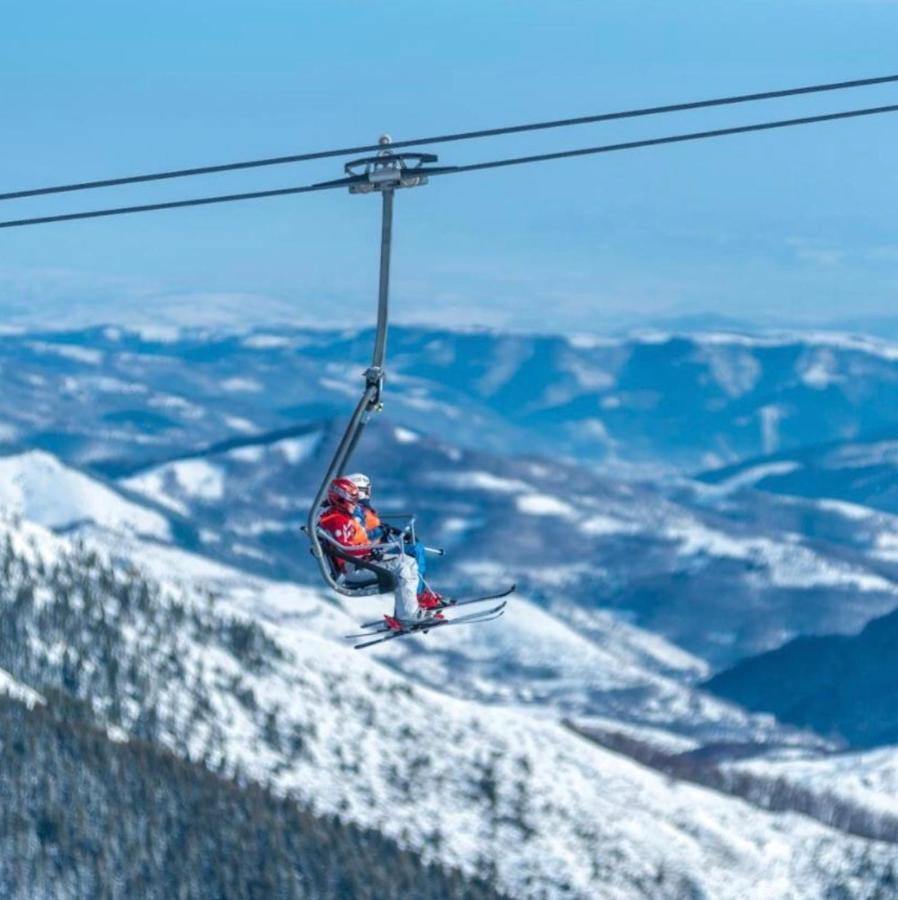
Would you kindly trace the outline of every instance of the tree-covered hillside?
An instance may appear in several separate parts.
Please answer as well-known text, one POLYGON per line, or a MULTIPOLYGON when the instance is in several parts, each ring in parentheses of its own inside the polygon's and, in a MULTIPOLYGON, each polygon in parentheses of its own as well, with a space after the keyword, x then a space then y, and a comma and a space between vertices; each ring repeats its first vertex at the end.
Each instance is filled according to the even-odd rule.
POLYGON ((379 834, 307 812, 290 801, 276 798, 258 786, 223 779, 144 741, 119 742, 86 723, 84 707, 54 693, 47 704, 26 705, 0 696, 0 896, 13 900, 60 900, 71 898, 166 900, 196 898, 227 898, 233 900, 298 900, 302 898, 381 900, 408 898, 494 898, 499 896, 482 884, 422 863, 420 859, 379 834))

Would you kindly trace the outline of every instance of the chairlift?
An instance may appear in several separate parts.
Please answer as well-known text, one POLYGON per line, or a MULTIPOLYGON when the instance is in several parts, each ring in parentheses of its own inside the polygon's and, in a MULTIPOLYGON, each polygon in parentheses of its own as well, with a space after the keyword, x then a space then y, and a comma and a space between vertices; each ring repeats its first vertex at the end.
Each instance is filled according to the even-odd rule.
POLYGON ((385 134, 379 142, 384 148, 378 155, 347 162, 344 167, 346 177, 338 183, 346 185, 351 193, 364 194, 378 192, 382 198, 381 250, 376 331, 371 365, 363 373, 364 389, 328 467, 311 506, 304 530, 311 543, 311 551, 327 584, 342 595, 356 597, 390 592, 395 588, 396 578, 388 568, 379 564, 377 557, 387 553, 401 553, 406 539, 414 539, 414 517, 409 517, 403 528, 391 527, 392 540, 374 545, 356 547, 350 552, 319 527, 319 518, 329 486, 333 480, 345 471, 371 414, 383 410, 382 401, 388 321, 388 303, 394 190, 427 184, 427 164, 438 161, 437 155, 426 153, 394 153, 388 148, 392 140, 385 134), (373 552, 371 556, 361 559, 355 554, 360 550, 373 552))

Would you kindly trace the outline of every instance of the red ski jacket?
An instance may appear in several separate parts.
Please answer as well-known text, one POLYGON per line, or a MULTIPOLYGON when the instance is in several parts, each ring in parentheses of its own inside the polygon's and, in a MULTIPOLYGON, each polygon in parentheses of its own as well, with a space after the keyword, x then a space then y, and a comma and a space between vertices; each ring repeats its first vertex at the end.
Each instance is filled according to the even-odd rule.
MULTIPOLYGON (((338 543, 347 548, 352 553, 361 557, 369 556, 370 550, 362 550, 354 551, 350 548, 359 545, 369 545, 371 542, 367 533, 355 517, 336 508, 328 507, 323 510, 319 519, 319 526, 335 539, 338 543)), ((345 561, 334 556, 334 562, 339 570, 343 571, 345 567, 345 561)))

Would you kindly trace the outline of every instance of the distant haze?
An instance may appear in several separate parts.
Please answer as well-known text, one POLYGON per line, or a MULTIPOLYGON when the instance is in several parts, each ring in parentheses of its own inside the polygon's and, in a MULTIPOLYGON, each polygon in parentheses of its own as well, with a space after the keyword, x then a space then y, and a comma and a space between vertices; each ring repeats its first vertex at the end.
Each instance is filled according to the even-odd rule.
MULTIPOLYGON (((158 2, 153 16, 96 2, 17 7, 5 16, 1 74, 12 85, 0 101, 5 126, 0 190, 276 155, 372 141, 385 130, 400 138, 892 73, 898 3, 812 2, 587 4, 566 0, 550 5, 460 2, 450 5, 327 3, 311 11, 302 5, 261 2, 250 11, 234 4, 158 2)), ((898 195, 893 163, 898 116, 864 119, 441 179, 397 197, 394 293, 397 319, 452 326, 473 324, 554 332, 605 330, 710 313, 757 325, 820 325, 851 316, 865 322, 892 313, 898 284, 898 248, 893 221, 898 195)), ((6 231, 0 241, 0 314, 8 321, 79 324, 98 321, 311 322, 356 326, 370 321, 377 277, 378 198, 330 193, 6 231)), ((896 102, 893 86, 436 147, 444 163, 462 163, 896 102)), ((2 204, 5 218, 292 185, 340 175, 340 160, 2 204)))

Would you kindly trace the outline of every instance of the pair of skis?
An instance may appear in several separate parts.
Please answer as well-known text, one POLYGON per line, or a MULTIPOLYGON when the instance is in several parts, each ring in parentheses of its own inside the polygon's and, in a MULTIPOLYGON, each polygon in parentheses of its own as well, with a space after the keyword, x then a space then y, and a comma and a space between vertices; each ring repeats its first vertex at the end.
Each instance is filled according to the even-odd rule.
POLYGON ((440 611, 447 609, 497 600, 502 600, 495 606, 450 619, 431 619, 415 623, 400 632, 388 628, 383 619, 362 623, 360 627, 367 630, 360 634, 345 635, 347 639, 367 638, 373 635, 384 635, 355 645, 353 649, 361 649, 402 637, 455 625, 479 623, 495 620, 503 615, 507 604, 505 598, 515 591, 516 585, 512 584, 509 588, 497 593, 446 603, 441 607, 440 611))

